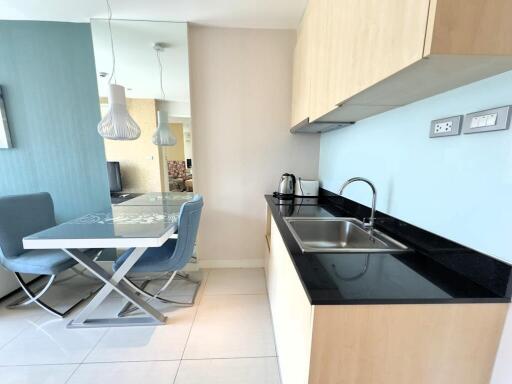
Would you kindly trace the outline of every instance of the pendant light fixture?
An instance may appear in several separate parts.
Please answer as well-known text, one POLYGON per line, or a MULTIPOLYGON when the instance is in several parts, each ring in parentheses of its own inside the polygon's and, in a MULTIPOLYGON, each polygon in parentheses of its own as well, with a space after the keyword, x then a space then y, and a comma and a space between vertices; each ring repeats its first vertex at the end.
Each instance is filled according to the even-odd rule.
POLYGON ((115 69, 116 65, 113 39, 111 23, 112 17, 112 12, 109 0, 106 0, 107 7, 109 12, 108 23, 110 38, 112 61, 112 70, 109 79, 109 94, 108 98, 109 108, 107 112, 98 125, 98 132, 103 138, 113 140, 135 140, 140 136, 141 132, 140 128, 129 114, 126 105, 125 90, 123 86, 117 84, 115 76, 115 69), (110 83, 114 78, 114 84, 110 83))
POLYGON ((173 134, 169 126, 168 117, 168 112, 166 108, 164 108, 165 98, 165 94, 163 84, 163 68, 162 63, 160 57, 160 53, 164 48, 164 43, 155 43, 153 47, 156 53, 157 60, 159 65, 161 96, 161 101, 157 113, 157 126, 153 136, 152 140, 155 145, 162 146, 172 146, 176 145, 177 141, 176 137, 173 134))

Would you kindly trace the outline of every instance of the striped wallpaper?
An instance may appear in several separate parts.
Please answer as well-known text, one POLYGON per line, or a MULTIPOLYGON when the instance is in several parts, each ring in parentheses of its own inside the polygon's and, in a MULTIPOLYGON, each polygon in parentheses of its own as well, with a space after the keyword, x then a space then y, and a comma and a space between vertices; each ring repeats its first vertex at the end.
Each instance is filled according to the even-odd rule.
POLYGON ((49 191, 53 197, 58 221, 70 219, 92 211, 104 210, 110 203, 103 141, 96 131, 96 126, 100 116, 90 24, 22 21, 0 21, 0 84, 3 88, 8 120, 14 147, 13 149, 0 149, 0 195, 27 193, 39 191, 49 191))

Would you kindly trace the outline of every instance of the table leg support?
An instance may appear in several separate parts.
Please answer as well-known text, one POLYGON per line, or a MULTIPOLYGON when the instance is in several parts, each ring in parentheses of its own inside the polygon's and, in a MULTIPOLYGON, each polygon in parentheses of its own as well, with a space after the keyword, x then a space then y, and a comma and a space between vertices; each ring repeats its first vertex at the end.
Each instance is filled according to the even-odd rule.
POLYGON ((75 249, 63 249, 67 254, 87 269, 92 274, 105 283, 105 285, 76 317, 68 324, 68 328, 108 327, 142 325, 158 325, 165 324, 166 317, 150 305, 140 297, 122 280, 125 276, 146 250, 148 248, 135 248, 125 261, 116 272, 111 275, 83 253, 75 249), (92 314, 107 297, 112 291, 116 291, 134 305, 146 313, 149 317, 114 318, 104 319, 89 319, 92 314))

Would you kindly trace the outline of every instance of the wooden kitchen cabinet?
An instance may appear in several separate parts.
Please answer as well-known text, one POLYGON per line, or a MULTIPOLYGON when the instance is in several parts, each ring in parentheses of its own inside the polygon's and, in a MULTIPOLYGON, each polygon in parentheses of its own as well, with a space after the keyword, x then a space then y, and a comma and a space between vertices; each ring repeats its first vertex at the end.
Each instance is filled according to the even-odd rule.
POLYGON ((309 26, 311 22, 308 9, 306 9, 300 29, 298 29, 296 43, 294 51, 293 64, 292 97, 292 113, 291 118, 293 127, 308 118, 309 108, 309 96, 310 92, 311 70, 310 66, 311 60, 311 54, 308 50, 312 48, 313 44, 306 40, 313 38, 309 31, 309 26))
POLYGON ((292 105, 292 128, 305 121, 354 121, 496 74, 512 69, 512 25, 506 17, 512 13, 512 1, 508 0, 309 0, 303 19, 299 28, 294 60, 294 75, 292 105))
POLYGON ((485 384, 489 383, 496 354, 508 307, 507 303, 432 304, 311 305, 275 221, 269 211, 266 234, 270 237, 269 251, 266 255, 265 270, 281 378, 283 384, 451 384, 455 383, 474 384, 485 384))
POLYGON ((310 0, 311 4, 314 8, 320 8, 318 22, 326 27, 321 35, 324 42, 318 43, 325 52, 315 58, 319 62, 315 67, 319 69, 312 74, 310 105, 310 119, 315 120, 335 108, 338 103, 365 89, 422 58, 424 41, 429 4, 429 0, 310 0))

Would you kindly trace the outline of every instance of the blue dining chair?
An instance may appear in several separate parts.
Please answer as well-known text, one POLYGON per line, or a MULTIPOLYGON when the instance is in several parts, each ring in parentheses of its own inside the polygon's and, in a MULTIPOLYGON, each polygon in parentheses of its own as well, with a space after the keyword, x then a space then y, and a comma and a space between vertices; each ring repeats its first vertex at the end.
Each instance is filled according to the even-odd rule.
MULTIPOLYGON (((130 270, 130 277, 135 274, 154 273, 169 273, 171 274, 163 286, 154 293, 151 293, 145 290, 145 284, 138 286, 129 278, 125 277, 124 280, 135 290, 141 295, 146 297, 150 301, 155 299, 167 303, 186 305, 193 305, 197 291, 200 283, 193 281, 182 275, 182 277, 196 284, 196 288, 191 303, 185 303, 166 299, 159 296, 171 283, 181 270, 192 258, 198 231, 203 203, 203 199, 201 195, 196 195, 192 200, 183 204, 180 210, 178 221, 179 232, 178 237, 167 240, 161 247, 155 248, 148 248, 130 270)), ((127 250, 117 259, 113 265, 114 272, 121 266, 133 250, 133 248, 127 250)), ((126 305, 118 315, 122 316, 130 312, 128 309, 131 305, 126 305)))
MULTIPOLYGON (((89 298, 94 292, 79 301, 64 312, 60 312, 48 305, 40 299, 50 287, 58 274, 75 266, 78 263, 61 250, 25 250, 22 242, 24 237, 49 228, 56 225, 53 202, 49 193, 36 193, 21 195, 0 197, 0 264, 4 269, 13 272, 19 284, 27 296, 10 304, 8 309, 35 303, 48 312, 61 318, 64 317, 78 305, 89 298), (32 292, 29 283, 25 282, 21 274, 48 275, 48 282, 37 292, 32 292)), ((92 257, 97 257, 101 250, 92 249, 85 252, 92 257)))

